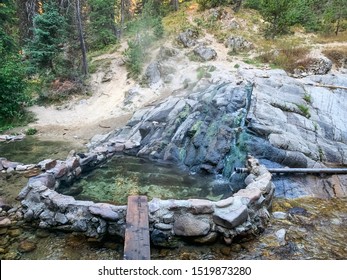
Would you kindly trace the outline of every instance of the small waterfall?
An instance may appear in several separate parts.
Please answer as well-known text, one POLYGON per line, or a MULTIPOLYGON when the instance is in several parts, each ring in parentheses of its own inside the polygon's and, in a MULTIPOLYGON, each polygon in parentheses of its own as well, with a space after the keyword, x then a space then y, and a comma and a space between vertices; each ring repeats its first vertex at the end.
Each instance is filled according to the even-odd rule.
POLYGON ((251 103, 251 99, 253 87, 252 83, 248 83, 244 88, 244 93, 245 105, 243 108, 239 109, 237 117, 234 122, 234 136, 231 142, 230 152, 225 158, 225 166, 223 171, 223 175, 225 178, 229 178, 229 181, 236 185, 235 189, 240 188, 238 185, 243 184, 244 174, 235 174, 234 169, 236 167, 244 166, 246 158, 247 152, 246 142, 247 138, 247 134, 245 129, 247 116, 250 109, 251 103))

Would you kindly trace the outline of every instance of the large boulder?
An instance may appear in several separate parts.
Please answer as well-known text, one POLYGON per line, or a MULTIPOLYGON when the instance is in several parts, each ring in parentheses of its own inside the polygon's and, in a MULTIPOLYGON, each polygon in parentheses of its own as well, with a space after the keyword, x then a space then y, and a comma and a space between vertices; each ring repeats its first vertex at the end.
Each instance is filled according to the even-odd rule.
POLYGON ((147 82, 150 86, 155 84, 159 82, 161 78, 160 69, 160 64, 156 61, 149 64, 145 72, 145 78, 147 82))
POLYGON ((187 29, 187 30, 179 34, 177 40, 180 44, 187 48, 189 48, 195 46, 197 43, 197 39, 199 35, 198 31, 191 29, 187 29))
POLYGON ((225 47, 229 48, 230 50, 230 51, 235 53, 243 51, 247 51, 253 48, 253 43, 250 42, 245 39, 241 36, 237 36, 231 35, 233 36, 228 37, 225 42, 225 47))
POLYGON ((198 46, 198 47, 194 49, 194 54, 198 56, 202 61, 207 61, 215 59, 217 56, 217 52, 213 49, 208 47, 202 46, 198 46))

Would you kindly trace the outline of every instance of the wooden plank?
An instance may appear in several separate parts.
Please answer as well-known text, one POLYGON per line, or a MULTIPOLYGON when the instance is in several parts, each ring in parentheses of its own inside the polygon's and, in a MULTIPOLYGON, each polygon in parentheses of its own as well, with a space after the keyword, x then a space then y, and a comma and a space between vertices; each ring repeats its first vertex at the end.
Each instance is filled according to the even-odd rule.
POLYGON ((147 196, 139 196, 135 195, 128 197, 127 213, 126 218, 125 243, 124 246, 124 254, 123 258, 126 260, 150 260, 150 242, 149 233, 148 210, 147 196))

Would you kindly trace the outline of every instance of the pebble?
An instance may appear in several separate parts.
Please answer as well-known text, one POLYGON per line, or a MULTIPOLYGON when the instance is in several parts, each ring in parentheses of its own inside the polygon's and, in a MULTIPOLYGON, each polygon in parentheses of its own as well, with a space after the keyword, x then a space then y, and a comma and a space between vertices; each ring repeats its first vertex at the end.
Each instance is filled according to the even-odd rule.
POLYGON ((279 240, 280 245, 284 245, 286 243, 285 239, 286 235, 286 231, 285 229, 281 229, 277 231, 276 231, 275 235, 276 235, 278 242, 279 240))
POLYGON ((283 212, 274 212, 272 213, 273 217, 273 218, 277 219, 281 219, 282 220, 287 218, 287 213, 283 212))
POLYGON ((4 248, 0 248, 0 254, 3 254, 7 252, 8 251, 4 248))
POLYGON ((36 249, 36 243, 32 241, 25 240, 21 242, 20 243, 18 246, 18 251, 22 253, 25 253, 30 252, 36 249))
POLYGON ((20 254, 18 252, 12 251, 10 251, 6 254, 5 254, 3 259, 6 260, 19 260, 20 258, 20 254))
POLYGON ((11 238, 7 235, 1 238, 0 239, 0 246, 5 247, 6 247, 6 246, 8 243, 10 239, 11 238))
POLYGON ((5 217, 5 218, 0 219, 0 228, 7 227, 11 225, 11 220, 9 218, 5 217))
POLYGON ((36 236, 40 238, 45 238, 49 236, 50 234, 47 230, 39 229, 36 231, 36 236))
POLYGON ((9 236, 13 237, 17 237, 21 235, 22 234, 22 230, 20 229, 10 229, 12 230, 8 230, 8 232, 9 236))
POLYGON ((229 247, 224 247, 220 249, 221 254, 226 255, 224 256, 229 256, 231 252, 231 248, 229 247))
POLYGON ((231 251, 236 252, 240 252, 242 250, 242 246, 240 244, 234 243, 236 244, 232 244, 231 249, 231 251))

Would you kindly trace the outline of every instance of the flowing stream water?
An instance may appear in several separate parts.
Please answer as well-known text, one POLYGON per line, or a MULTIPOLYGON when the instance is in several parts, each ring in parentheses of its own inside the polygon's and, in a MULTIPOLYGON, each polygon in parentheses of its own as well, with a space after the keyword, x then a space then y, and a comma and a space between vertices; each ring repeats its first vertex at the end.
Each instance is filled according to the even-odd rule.
MULTIPOLYGON (((209 259, 213 260, 228 259, 338 259, 347 259, 347 198, 331 199, 322 199, 305 197, 291 199, 281 198, 274 198, 273 212, 280 212, 280 217, 271 217, 270 223, 262 234, 249 240, 235 240, 231 245, 227 245, 222 241, 207 245, 186 244, 177 248, 151 248, 151 256, 152 260, 161 259, 209 259)), ((218 199, 230 189, 229 185, 215 184, 220 178, 209 178, 190 175, 181 170, 169 165, 154 164, 141 159, 127 158, 127 161, 117 157, 109 163, 91 173, 79 182, 80 187, 76 187, 77 197, 91 197, 99 195, 93 199, 101 201, 110 200, 108 192, 117 191, 112 200, 124 192, 124 198, 132 191, 154 197, 160 195, 166 198, 181 193, 181 198, 186 198, 191 196, 218 199), (85 186, 93 182, 98 181, 99 175, 104 177, 104 185, 112 185, 112 189, 99 191, 100 183, 97 191, 85 186), (127 187, 119 192, 116 188, 121 183, 127 187)), ((0 231, 0 259, 44 260, 48 259, 55 260, 65 259, 70 260, 84 260, 123 259, 123 243, 119 240, 109 239, 101 241, 87 238, 79 234, 45 230, 33 228, 23 223, 0 231)), ((60 151, 60 156, 63 160, 71 148, 64 143, 60 147, 58 143, 44 144, 37 141, 31 141, 22 146, 31 153, 20 152, 18 142, 15 149, 9 148, 8 144, 0 144, 1 155, 13 160, 20 161, 25 163, 34 162, 51 157, 53 151, 60 151), (43 151, 39 152, 39 147, 44 147, 43 151)), ((0 173, 0 196, 18 205, 14 199, 27 180, 24 175, 0 173)))

